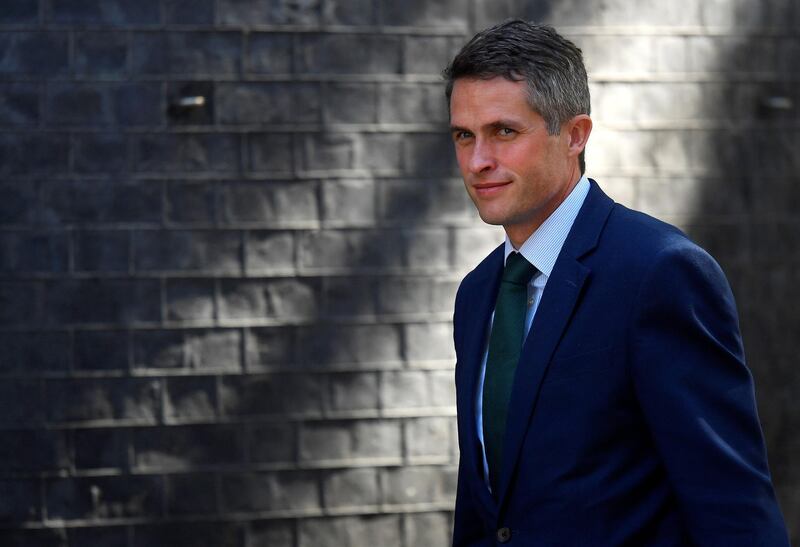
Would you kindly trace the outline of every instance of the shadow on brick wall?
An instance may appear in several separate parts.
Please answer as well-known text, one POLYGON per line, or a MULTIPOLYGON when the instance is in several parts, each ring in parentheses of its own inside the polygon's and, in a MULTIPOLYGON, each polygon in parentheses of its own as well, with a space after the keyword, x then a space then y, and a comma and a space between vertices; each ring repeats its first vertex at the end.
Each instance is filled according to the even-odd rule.
POLYGON ((710 51, 718 50, 722 53, 706 67, 711 80, 702 104, 702 117, 710 121, 711 129, 691 132, 685 145, 700 163, 695 165, 708 180, 699 190, 697 216, 689 222, 689 233, 720 261, 729 278, 737 300, 747 359, 755 379, 760 416, 765 432, 772 474, 793 543, 800 541, 800 504, 796 492, 800 477, 797 455, 799 447, 795 434, 800 426, 800 414, 793 400, 800 387, 797 365, 800 352, 800 315, 796 306, 800 299, 800 231, 798 171, 798 122, 800 110, 797 82, 800 77, 797 22, 800 14, 794 2, 782 0, 766 4, 739 3, 736 8, 716 15, 721 19, 710 23, 740 29, 736 36, 708 38, 710 51))

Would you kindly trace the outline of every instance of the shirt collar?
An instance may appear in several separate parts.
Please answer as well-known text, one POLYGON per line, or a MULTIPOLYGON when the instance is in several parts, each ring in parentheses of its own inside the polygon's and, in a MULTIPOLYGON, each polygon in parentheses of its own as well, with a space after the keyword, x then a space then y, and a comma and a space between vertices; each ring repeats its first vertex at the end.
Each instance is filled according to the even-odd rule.
MULTIPOLYGON (((590 188, 588 179, 584 174, 570 193, 559 206, 529 237, 518 250, 523 256, 545 276, 549 277, 564 243, 590 188)), ((515 250, 506 234, 504 250, 506 259, 515 250)))

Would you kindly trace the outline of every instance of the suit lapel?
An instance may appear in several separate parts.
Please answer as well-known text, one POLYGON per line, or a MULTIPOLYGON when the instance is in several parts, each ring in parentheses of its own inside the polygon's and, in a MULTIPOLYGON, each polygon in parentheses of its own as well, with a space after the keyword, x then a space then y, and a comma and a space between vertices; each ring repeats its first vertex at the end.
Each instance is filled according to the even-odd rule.
POLYGON ((595 182, 591 180, 591 188, 571 229, 549 278, 531 327, 531 336, 526 338, 516 373, 510 401, 506 434, 504 444, 502 473, 498 499, 502 502, 506 495, 518 461, 521 448, 530 420, 538 399, 541 383, 553 354, 578 303, 583 290, 588 281, 591 270, 578 260, 595 248, 614 202, 602 192, 595 182))
POLYGON ((496 513, 497 507, 488 489, 483 484, 484 471, 481 446, 476 432, 476 409, 475 405, 480 369, 487 342, 488 326, 494 307, 500 283, 503 266, 503 245, 499 245, 481 266, 472 289, 468 294, 465 322, 463 361, 459 361, 459 367, 463 366, 462 381, 466 384, 465 389, 457 391, 461 398, 458 408, 466 410, 466 416, 462 418, 467 451, 467 464, 473 477, 478 477, 478 481, 482 487, 477 489, 481 501, 489 513, 496 513))

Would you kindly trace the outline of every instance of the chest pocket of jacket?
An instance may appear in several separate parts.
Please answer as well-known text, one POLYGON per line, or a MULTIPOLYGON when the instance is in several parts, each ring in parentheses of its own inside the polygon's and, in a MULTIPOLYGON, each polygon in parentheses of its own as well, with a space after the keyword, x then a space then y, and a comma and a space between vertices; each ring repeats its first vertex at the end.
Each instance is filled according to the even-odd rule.
POLYGON ((580 353, 580 354, 564 357, 557 356, 550 364, 546 372, 543 383, 551 383, 574 379, 581 376, 600 374, 607 372, 612 365, 612 348, 608 347, 580 353))

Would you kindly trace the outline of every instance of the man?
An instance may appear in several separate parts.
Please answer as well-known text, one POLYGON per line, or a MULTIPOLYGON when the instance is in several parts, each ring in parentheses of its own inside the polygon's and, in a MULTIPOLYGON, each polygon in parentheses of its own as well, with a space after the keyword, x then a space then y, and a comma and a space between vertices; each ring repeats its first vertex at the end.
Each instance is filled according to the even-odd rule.
POLYGON ((504 226, 507 240, 462 280, 455 303, 454 330, 460 459, 453 544, 458 547, 503 544, 526 546, 786 546, 789 542, 770 479, 751 378, 745 364, 732 293, 717 262, 675 228, 615 203, 584 175, 583 152, 592 129, 587 78, 580 50, 549 27, 515 20, 480 32, 459 52, 445 72, 455 152, 467 191, 485 222, 504 226))

